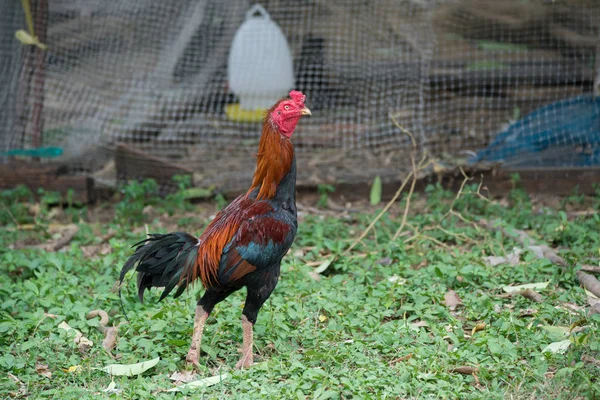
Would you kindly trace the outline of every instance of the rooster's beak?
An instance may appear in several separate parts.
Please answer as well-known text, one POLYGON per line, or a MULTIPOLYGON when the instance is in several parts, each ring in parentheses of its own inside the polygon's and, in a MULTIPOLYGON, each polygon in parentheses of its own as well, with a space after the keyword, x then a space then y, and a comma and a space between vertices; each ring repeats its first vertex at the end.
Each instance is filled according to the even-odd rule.
POLYGON ((306 107, 305 107, 300 110, 302 116, 303 115, 310 115, 308 116, 312 115, 310 109, 309 109, 306 107))

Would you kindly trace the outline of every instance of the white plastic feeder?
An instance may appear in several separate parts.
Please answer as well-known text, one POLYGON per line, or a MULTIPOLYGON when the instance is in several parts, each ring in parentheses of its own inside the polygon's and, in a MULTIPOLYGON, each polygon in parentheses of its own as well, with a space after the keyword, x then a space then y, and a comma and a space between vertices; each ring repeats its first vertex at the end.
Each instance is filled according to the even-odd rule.
POLYGON ((280 98, 285 96, 294 86, 293 61, 289 45, 285 36, 280 28, 271 18, 262 5, 256 4, 247 11, 245 20, 235 34, 232 44, 228 62, 228 73, 229 87, 240 99, 240 108, 244 110, 251 110, 268 109, 280 98))

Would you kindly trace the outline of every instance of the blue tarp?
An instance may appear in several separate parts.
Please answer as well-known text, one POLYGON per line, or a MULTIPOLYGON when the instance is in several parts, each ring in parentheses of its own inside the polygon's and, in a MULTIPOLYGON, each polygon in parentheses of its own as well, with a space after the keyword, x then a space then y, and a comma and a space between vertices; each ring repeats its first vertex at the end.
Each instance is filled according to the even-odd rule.
POLYGON ((484 162, 499 162, 513 166, 547 166, 551 167, 564 166, 580 167, 591 166, 600 166, 600 98, 589 95, 584 95, 553 103, 533 111, 498 134, 491 144, 469 161, 473 163, 484 162))

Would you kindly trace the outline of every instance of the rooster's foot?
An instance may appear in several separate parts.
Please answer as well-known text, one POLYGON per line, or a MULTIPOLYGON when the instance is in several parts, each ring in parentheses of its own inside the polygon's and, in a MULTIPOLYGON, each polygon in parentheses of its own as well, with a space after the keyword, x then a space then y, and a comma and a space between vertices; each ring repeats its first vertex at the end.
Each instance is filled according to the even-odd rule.
POLYGON ((199 353, 197 350, 193 350, 191 348, 186 357, 186 361, 187 363, 195 366, 199 366, 199 353))
POLYGON ((242 356, 236 365, 236 369, 242 369, 250 367, 253 363, 253 354, 247 354, 242 356))

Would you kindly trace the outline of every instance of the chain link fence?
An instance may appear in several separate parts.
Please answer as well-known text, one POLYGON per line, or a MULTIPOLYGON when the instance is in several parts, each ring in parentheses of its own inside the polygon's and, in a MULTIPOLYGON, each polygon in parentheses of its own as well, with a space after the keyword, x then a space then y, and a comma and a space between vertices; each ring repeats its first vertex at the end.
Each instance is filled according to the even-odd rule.
MULTIPOLYGON (((403 176, 409 167, 410 139, 395 123, 413 134, 420 148, 446 163, 501 163, 512 166, 600 166, 600 102, 593 96, 599 68, 600 2, 578 0, 469 0, 447 1, 419 0, 265 0, 260 3, 283 32, 291 50, 295 88, 304 92, 314 117, 302 121, 295 136, 300 183, 369 182, 377 175, 389 180, 403 176)), ((0 89, 0 131, 2 162, 9 162, 16 153, 64 163, 72 174, 86 174, 110 185, 124 175, 114 159, 121 152, 121 159, 136 165, 126 176, 162 167, 162 159, 195 172, 195 185, 235 189, 246 187, 252 174, 261 123, 234 119, 226 110, 240 101, 228 86, 228 58, 232 41, 254 1, 196 0, 192 1, 122 0, 107 2, 96 0, 30 0, 34 31, 47 50, 17 42, 14 31, 28 28, 20 0, 0 0, 0 70, 4 79, 0 89)), ((268 49, 272 38, 266 37, 256 45, 268 49)))

